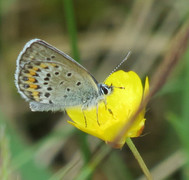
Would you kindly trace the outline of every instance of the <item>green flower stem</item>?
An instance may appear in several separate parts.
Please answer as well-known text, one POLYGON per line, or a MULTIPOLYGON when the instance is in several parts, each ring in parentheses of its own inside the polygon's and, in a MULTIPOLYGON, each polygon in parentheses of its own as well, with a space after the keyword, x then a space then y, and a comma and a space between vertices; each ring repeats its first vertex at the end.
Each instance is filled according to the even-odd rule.
POLYGON ((138 151, 136 147, 130 138, 127 138, 126 142, 128 146, 132 152, 134 156, 138 162, 143 172, 147 179, 148 180, 152 180, 152 177, 146 165, 138 151))
POLYGON ((67 27, 69 35, 69 37, 71 41, 71 46, 73 58, 78 62, 80 61, 78 46, 77 39, 77 32, 75 20, 74 16, 74 12, 72 0, 63 0, 63 2, 65 13, 67 27))
MULTIPOLYGON (((79 56, 78 44, 77 39, 77 32, 75 20, 74 15, 73 3, 72 0, 63 0, 63 2, 65 13, 66 20, 67 26, 68 31, 70 40, 71 40, 71 44, 72 54, 74 59, 79 62, 80 57, 79 56)), ((81 150, 84 160, 85 164, 86 163, 89 161, 91 154, 89 146, 87 140, 87 134, 83 133, 84 132, 79 132, 79 139, 81 150)), ((88 179, 90 179, 89 177, 88 179)))
POLYGON ((98 165, 109 155, 109 152, 110 154, 112 150, 113 149, 106 145, 104 145, 100 147, 100 149, 94 157, 89 163, 84 166, 82 170, 75 179, 76 180, 82 180, 91 178, 92 173, 96 170, 98 165))
POLYGON ((91 152, 88 144, 89 144, 87 140, 88 138, 87 139, 88 135, 87 134, 81 131, 77 132, 79 133, 79 140, 78 138, 80 145, 81 151, 84 159, 84 163, 85 161, 86 163, 90 160, 91 154, 91 152))

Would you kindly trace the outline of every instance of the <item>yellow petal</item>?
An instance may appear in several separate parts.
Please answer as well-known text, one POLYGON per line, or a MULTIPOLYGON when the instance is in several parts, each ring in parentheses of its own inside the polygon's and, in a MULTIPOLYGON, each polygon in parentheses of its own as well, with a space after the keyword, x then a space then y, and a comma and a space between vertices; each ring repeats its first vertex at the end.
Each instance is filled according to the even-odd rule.
MULTIPOLYGON (((122 128, 127 123, 131 116, 135 113, 141 102, 144 96, 143 91, 143 87, 140 79, 136 73, 132 71, 127 72, 121 71, 117 71, 110 75, 105 82, 105 84, 114 86, 113 91, 110 95, 109 94, 106 98, 107 105, 105 106, 104 102, 100 102, 98 106, 98 120, 100 124, 98 124, 97 119, 96 107, 90 108, 92 109, 82 111, 80 107, 67 109, 68 114, 73 121, 67 121, 76 127, 81 130, 87 133, 97 137, 107 142, 112 142, 122 128), (85 122, 84 113, 86 118, 87 126, 85 122)), ((144 115, 145 109, 139 115, 134 123, 130 128, 128 132, 122 137, 118 143, 121 147, 125 142, 126 137, 136 137, 140 135, 144 126, 145 120, 144 115)), ((148 91, 149 87, 148 79, 146 79, 145 88, 145 95, 148 91)))

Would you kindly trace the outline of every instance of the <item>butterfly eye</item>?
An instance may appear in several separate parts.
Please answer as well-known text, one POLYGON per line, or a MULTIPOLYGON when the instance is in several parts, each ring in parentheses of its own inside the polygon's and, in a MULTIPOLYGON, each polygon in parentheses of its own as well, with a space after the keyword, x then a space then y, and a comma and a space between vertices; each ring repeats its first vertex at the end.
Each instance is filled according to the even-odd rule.
POLYGON ((112 89, 111 85, 110 87, 104 84, 99 84, 100 89, 100 93, 104 95, 107 95, 111 93, 112 89))
POLYGON ((102 90, 105 95, 109 94, 108 93, 108 89, 106 87, 102 87, 102 90))

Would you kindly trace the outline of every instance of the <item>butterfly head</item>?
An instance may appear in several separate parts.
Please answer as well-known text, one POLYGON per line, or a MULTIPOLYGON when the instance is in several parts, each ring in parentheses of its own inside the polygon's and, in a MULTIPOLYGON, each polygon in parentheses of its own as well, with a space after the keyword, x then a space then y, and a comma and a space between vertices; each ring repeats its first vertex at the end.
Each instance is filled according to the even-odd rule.
POLYGON ((113 86, 109 86, 105 84, 98 84, 100 95, 107 95, 111 94, 113 90, 113 86))

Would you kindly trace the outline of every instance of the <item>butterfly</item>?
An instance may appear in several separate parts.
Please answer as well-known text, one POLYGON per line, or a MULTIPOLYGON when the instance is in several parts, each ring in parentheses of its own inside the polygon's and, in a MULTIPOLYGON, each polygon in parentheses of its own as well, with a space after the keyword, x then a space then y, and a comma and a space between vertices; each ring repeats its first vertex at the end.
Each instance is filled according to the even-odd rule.
POLYGON ((102 83, 98 83, 96 79, 81 65, 69 56, 68 55, 42 40, 38 39, 33 39, 28 42, 20 53, 17 59, 17 65, 15 75, 15 83, 18 91, 25 100, 29 102, 30 107, 32 111, 53 111, 64 110, 67 108, 79 106, 84 110, 94 106, 98 106, 99 101, 105 101, 105 97, 113 92, 113 86, 109 86, 102 83))

